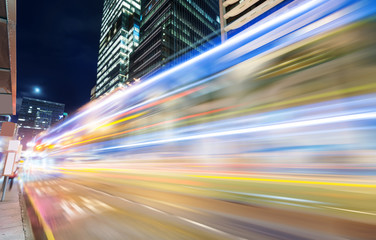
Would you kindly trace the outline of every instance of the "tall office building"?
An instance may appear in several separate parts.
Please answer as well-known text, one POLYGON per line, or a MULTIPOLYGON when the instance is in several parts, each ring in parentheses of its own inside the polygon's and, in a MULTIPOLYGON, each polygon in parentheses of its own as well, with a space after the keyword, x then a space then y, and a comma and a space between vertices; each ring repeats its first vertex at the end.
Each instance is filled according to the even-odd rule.
POLYGON ((130 73, 130 80, 134 80, 146 75, 163 66, 171 66, 187 60, 198 54, 203 52, 219 43, 218 40, 220 29, 219 11, 218 0, 146 0, 142 1, 141 16, 141 42, 138 48, 131 54, 130 73))
POLYGON ((23 145, 30 141, 37 135, 41 132, 48 129, 51 126, 59 121, 64 118, 64 111, 65 105, 60 103, 52 102, 38 99, 30 98, 23 98, 20 110, 18 114, 18 123, 19 125, 18 136, 22 138, 23 145))
POLYGON ((140 0, 105 0, 104 3, 102 20, 98 62, 97 67, 97 81, 94 89, 94 93, 91 94, 91 99, 95 99, 104 94, 110 92, 116 88, 127 83, 128 79, 129 55, 139 43, 139 29, 140 0))
POLYGON ((219 0, 220 13, 221 23, 221 34, 222 42, 231 37, 250 26, 261 19, 266 17, 287 4, 293 0, 226 0, 219 0))

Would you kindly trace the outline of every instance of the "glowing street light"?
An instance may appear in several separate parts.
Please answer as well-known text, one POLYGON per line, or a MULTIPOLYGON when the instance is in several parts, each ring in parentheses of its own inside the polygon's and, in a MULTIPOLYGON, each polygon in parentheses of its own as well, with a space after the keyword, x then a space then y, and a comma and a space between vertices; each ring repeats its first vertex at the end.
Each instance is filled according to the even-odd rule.
POLYGON ((35 87, 34 89, 34 93, 39 94, 41 91, 42 90, 38 87, 35 87))

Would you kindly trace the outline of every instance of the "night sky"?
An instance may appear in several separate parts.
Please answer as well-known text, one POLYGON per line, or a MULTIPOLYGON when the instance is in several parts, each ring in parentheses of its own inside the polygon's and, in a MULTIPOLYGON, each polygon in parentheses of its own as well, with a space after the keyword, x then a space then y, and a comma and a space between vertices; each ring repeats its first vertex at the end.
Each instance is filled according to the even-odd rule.
POLYGON ((70 114, 89 101, 91 88, 96 84, 96 68, 99 44, 101 19, 103 0, 65 0, 41 1, 17 0, 17 7, 17 70, 18 98, 25 97, 32 97, 66 104, 65 110, 70 114), (40 94, 35 91, 36 87, 40 87, 40 94))

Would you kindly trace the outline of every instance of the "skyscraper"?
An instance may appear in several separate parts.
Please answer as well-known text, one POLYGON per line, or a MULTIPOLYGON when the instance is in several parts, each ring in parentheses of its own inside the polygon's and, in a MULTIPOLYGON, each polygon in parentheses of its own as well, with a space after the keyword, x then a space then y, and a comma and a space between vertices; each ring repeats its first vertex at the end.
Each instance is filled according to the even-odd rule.
POLYGON ((172 66, 191 58, 196 55, 203 52, 217 44, 218 40, 220 25, 218 0, 146 0, 142 1, 141 16, 141 42, 138 48, 131 54, 130 73, 131 81, 141 77, 163 66, 172 66))
POLYGON ((93 99, 111 91, 120 86, 127 83, 128 79, 129 55, 139 43, 139 28, 140 0, 105 0, 104 3, 101 28, 101 32, 97 70, 97 81, 95 87, 95 93, 91 94, 93 99))
POLYGON ((41 132, 48 129, 49 127, 58 122, 64 117, 64 111, 65 105, 60 103, 53 102, 37 99, 24 97, 22 100, 21 108, 18 114, 18 123, 20 127, 18 131, 18 136, 22 138, 23 145, 33 139, 37 135, 41 132))
POLYGON ((256 22, 261 18, 265 17, 272 13, 279 8, 284 6, 293 0, 249 0, 245 1, 223 0, 219 0, 220 13, 221 19, 221 33, 222 41, 225 41, 226 39, 231 37, 248 27, 256 22))

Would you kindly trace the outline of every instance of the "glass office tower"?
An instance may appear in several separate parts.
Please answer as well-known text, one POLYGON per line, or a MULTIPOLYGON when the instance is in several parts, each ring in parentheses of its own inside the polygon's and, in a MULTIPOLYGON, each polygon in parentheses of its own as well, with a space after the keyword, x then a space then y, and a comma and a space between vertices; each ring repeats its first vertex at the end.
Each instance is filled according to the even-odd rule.
POLYGON ((104 3, 102 20, 98 62, 97 67, 97 81, 95 87, 92 91, 91 98, 94 99, 102 95, 110 92, 120 86, 127 84, 128 80, 129 56, 132 51, 139 45, 139 28, 140 30, 139 16, 141 7, 140 4, 140 0, 105 0, 104 3))
POLYGON ((141 21, 141 42, 138 48, 131 54, 130 73, 130 80, 135 80, 156 70, 172 66, 191 58, 196 55, 203 52, 219 43, 220 25, 218 0, 142 0, 141 21))
POLYGON ((24 97, 22 101, 21 107, 18 113, 18 123, 20 127, 18 132, 18 136, 22 138, 23 145, 30 141, 37 135, 41 132, 47 130, 48 128, 62 120, 64 117, 64 112, 65 104, 59 103, 37 99, 24 97))

